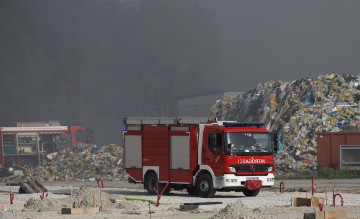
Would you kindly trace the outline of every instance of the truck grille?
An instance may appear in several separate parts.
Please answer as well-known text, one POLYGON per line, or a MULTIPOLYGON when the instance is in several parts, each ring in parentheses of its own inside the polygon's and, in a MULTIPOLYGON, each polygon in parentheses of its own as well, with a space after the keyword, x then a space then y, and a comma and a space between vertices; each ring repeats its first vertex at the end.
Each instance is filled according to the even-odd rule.
POLYGON ((263 165, 230 165, 236 169, 236 172, 267 172, 268 168, 272 166, 271 164, 267 164, 263 165))

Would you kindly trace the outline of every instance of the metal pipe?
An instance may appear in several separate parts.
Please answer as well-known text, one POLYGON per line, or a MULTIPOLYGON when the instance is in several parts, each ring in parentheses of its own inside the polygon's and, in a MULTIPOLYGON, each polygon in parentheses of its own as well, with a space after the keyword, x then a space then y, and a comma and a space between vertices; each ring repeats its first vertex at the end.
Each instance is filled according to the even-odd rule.
POLYGON ((162 190, 163 191, 159 191, 161 192, 159 195, 159 192, 156 187, 153 188, 155 191, 157 195, 157 202, 155 206, 158 207, 160 204, 160 200, 162 196, 164 191, 165 191, 169 184, 169 182, 167 182, 165 186, 162 190))
POLYGON ((341 206, 345 205, 344 204, 344 201, 342 195, 340 193, 336 193, 335 195, 334 193, 333 200, 333 206, 336 207, 336 201, 335 203, 336 199, 336 196, 339 196, 341 200, 341 206))
POLYGON ((10 203, 12 206, 14 199, 14 193, 10 193, 10 203))
POLYGON ((103 188, 104 188, 104 183, 102 178, 98 178, 100 179, 97 179, 97 183, 98 187, 103 188))
POLYGON ((9 190, 10 194, 9 192, 10 203, 12 206, 14 199, 14 193, 12 193, 11 188, 10 181, 8 181, 9 185, 9 190))
POLYGON ((315 191, 315 187, 314 176, 312 176, 312 197, 314 197, 315 191))
POLYGON ((280 184, 280 193, 284 193, 284 183, 283 180, 280 184))

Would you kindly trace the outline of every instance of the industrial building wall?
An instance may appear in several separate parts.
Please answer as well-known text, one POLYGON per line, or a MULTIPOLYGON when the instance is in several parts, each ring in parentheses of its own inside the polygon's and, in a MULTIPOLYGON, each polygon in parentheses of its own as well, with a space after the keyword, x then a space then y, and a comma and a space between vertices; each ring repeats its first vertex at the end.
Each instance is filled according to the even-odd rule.
POLYGON ((360 132, 327 132, 325 133, 317 133, 317 160, 319 168, 326 167, 339 168, 340 164, 340 145, 347 145, 351 146, 352 145, 356 146, 360 145, 360 132))

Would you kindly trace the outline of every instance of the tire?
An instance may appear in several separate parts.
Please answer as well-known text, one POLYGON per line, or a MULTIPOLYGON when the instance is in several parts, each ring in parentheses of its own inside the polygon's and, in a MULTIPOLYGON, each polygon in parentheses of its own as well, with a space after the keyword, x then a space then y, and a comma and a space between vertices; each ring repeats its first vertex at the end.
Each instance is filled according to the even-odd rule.
POLYGON ((155 188, 153 187, 158 188, 158 181, 157 174, 152 172, 153 173, 149 173, 146 177, 145 182, 145 188, 147 191, 149 195, 156 195, 156 193, 154 189, 155 188))
POLYGON ((253 190, 249 190, 247 189, 243 190, 243 194, 246 196, 250 197, 253 196, 257 196, 259 194, 260 190, 260 187, 259 189, 253 190))
POLYGON ((197 188, 195 187, 188 187, 187 190, 188 194, 192 196, 197 196, 198 195, 197 192, 197 188))
POLYGON ((198 196, 205 198, 209 198, 214 196, 216 192, 213 187, 212 178, 209 174, 202 174, 204 175, 200 175, 198 179, 197 178, 196 188, 198 196))

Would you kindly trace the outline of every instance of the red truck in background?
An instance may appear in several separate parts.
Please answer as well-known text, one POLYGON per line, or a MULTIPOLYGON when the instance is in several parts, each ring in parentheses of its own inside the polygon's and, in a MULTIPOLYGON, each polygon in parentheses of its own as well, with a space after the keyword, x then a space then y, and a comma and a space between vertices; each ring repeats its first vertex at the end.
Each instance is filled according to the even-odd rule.
POLYGON ((164 190, 163 194, 169 193, 171 188, 175 190, 187 189, 189 194, 204 197, 213 197, 217 191, 234 191, 243 192, 245 196, 256 196, 259 192, 261 187, 274 187, 274 154, 276 150, 269 132, 261 123, 244 123, 233 121, 216 121, 216 119, 196 118, 174 118, 130 117, 124 119, 123 137, 124 141, 124 167, 129 175, 128 182, 137 183, 142 183, 149 194, 155 194, 164 190))
POLYGON ((92 144, 92 131, 91 129, 81 125, 75 125, 63 126, 57 121, 51 121, 49 122, 17 122, 11 127, 0 127, 0 169, 5 168, 15 165, 25 167, 34 167, 38 165, 41 165, 42 161, 46 159, 46 155, 70 146, 76 146, 82 144, 92 144))

